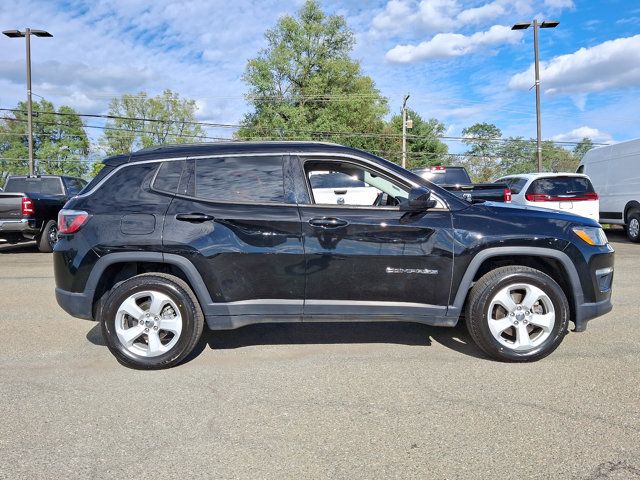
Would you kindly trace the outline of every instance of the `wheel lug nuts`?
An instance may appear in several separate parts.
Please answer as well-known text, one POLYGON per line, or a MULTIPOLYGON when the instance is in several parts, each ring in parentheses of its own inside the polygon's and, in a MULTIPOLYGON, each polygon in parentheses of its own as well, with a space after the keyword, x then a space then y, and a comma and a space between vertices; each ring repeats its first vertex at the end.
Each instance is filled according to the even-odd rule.
POLYGON ((514 320, 514 325, 518 325, 519 322, 516 320, 515 322, 514 320))
POLYGON ((158 325, 154 326, 154 330, 158 331, 156 330, 158 330, 158 326, 156 326, 158 325))
POLYGON ((510 316, 514 316, 515 315, 513 311, 512 313, 511 311, 510 316))
POLYGON ((140 319, 142 320, 139 320, 139 324, 142 325, 144 324, 144 320, 140 319))
POLYGON ((149 332, 149 328, 145 328, 144 330, 145 332, 149 332))

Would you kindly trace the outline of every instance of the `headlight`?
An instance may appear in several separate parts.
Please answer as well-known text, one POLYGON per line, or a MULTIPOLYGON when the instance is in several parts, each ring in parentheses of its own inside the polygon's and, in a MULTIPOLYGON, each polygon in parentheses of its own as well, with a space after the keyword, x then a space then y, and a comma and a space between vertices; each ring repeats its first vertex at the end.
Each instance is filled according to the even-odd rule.
POLYGON ((602 228, 596 227, 591 227, 584 226, 580 227, 573 227, 573 232, 585 242, 592 246, 605 246, 608 242, 607 238, 602 228))

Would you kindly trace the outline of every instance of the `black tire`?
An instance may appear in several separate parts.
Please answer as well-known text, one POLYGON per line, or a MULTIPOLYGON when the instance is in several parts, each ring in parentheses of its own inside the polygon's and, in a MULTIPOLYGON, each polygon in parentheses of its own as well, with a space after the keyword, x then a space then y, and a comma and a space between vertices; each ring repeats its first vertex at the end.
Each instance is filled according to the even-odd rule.
MULTIPOLYGON (((486 274, 475 283, 469 295, 466 310, 466 325, 471 336, 479 347, 492 358, 503 361, 512 362, 529 362, 538 360, 550 354, 559 346, 567 332, 570 313, 569 306, 566 296, 561 287, 551 277, 540 271, 532 268, 521 266, 509 266, 495 269, 486 274), (530 349, 518 351, 502 344, 494 337, 489 326, 489 309, 496 294, 506 287, 517 284, 525 284, 532 285, 541 289, 551 302, 555 313, 555 322, 546 339, 530 349)), ((534 334, 538 332, 532 322, 529 327, 534 334)), ((505 330, 505 332, 512 332, 515 339, 516 329, 515 325, 512 330, 505 330)), ((505 314, 504 319, 509 318, 505 314)))
POLYGON ((640 211, 634 210, 628 213, 625 227, 625 231, 629 240, 635 243, 640 243, 640 211))
POLYGON ((43 253, 51 253, 57 241, 57 223, 53 220, 49 220, 45 225, 40 236, 37 238, 37 242, 38 250, 43 253))
MULTIPOLYGON (((204 316, 196 296, 186 282, 174 276, 160 273, 150 273, 136 276, 119 283, 110 291, 98 312, 103 336, 108 348, 120 363, 130 368, 147 370, 169 368, 178 364, 188 356, 198 342, 202 334, 204 325, 204 316), (116 332, 116 320, 118 316, 118 310, 124 301, 133 294, 144 291, 157 291, 169 297, 177 307, 182 319, 182 330, 176 344, 164 353, 150 357, 136 354, 126 347, 120 340, 116 332)), ((149 342, 142 335, 142 341, 149 342)))

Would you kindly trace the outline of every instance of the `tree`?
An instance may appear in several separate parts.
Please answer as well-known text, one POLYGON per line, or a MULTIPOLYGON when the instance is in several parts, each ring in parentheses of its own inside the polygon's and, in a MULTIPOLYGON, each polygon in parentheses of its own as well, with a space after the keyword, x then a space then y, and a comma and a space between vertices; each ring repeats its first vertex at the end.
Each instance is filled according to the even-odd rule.
POLYGON ((267 47, 259 52, 258 56, 248 61, 243 79, 249 86, 248 99, 254 110, 246 115, 236 135, 242 139, 261 138, 330 139, 356 147, 375 150, 379 143, 379 136, 384 126, 383 116, 387 113, 387 101, 376 88, 371 78, 362 74, 359 63, 348 57, 354 46, 354 36, 342 16, 326 16, 316 1, 310 0, 303 5, 296 18, 289 16, 280 17, 276 27, 266 32, 267 47), (364 133, 369 135, 348 135, 354 132, 364 133))
MULTIPOLYGON (((425 121, 415 110, 407 109, 407 118, 412 120, 413 125, 411 129, 407 130, 407 168, 416 168, 425 166, 440 165, 446 162, 446 156, 449 147, 438 138, 445 134, 445 125, 441 122, 434 118, 425 121)), ((380 155, 397 163, 401 163, 402 137, 402 115, 398 114, 393 116, 385 126, 383 133, 387 135, 381 143, 383 148, 380 155)))
MULTIPOLYGON (((67 106, 61 106, 57 111, 51 102, 43 99, 33 104, 33 134, 34 156, 37 173, 62 174, 77 176, 84 176, 89 168, 84 158, 89 154, 89 142, 82 121, 75 110, 67 106)), ((28 159, 27 104, 21 101, 9 116, 0 123, 0 171, 13 174, 24 174, 29 172, 28 159)))
POLYGON ((497 172, 496 165, 496 160, 500 152, 500 143, 496 140, 501 138, 502 133, 500 129, 493 124, 487 123, 477 123, 462 130, 462 134, 465 138, 464 143, 471 147, 466 152, 467 158, 465 164, 472 178, 478 181, 487 181, 493 177, 497 172))
POLYGON ((499 165, 496 172, 496 176, 499 176, 532 172, 536 170, 536 144, 534 139, 525 139, 522 137, 509 137, 498 147, 499 165))
POLYGON ((589 137, 585 137, 573 148, 573 153, 576 158, 579 162, 583 158, 587 151, 593 148, 593 142, 589 137))
POLYGON ((196 104, 194 100, 185 99, 170 90, 165 90, 162 94, 155 97, 150 97, 144 92, 134 95, 126 94, 119 98, 111 99, 109 114, 117 118, 107 123, 104 135, 100 143, 108 155, 128 153, 136 149, 167 143, 189 143, 199 141, 204 134, 202 127, 195 123, 196 104))

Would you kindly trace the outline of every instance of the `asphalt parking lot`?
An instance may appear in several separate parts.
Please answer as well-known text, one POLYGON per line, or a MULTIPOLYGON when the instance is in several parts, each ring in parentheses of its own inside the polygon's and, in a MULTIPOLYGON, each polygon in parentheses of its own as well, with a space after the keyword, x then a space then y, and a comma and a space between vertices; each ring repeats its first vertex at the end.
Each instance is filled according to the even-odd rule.
POLYGON ((153 372, 133 371, 119 365, 104 346, 97 324, 70 317, 55 304, 51 255, 37 253, 34 245, 0 246, 0 478, 456 478, 545 478, 640 479, 640 245, 629 244, 619 232, 608 232, 616 252, 613 313, 591 322, 586 333, 570 333, 556 352, 537 364, 503 364, 489 360, 471 343, 463 328, 448 329, 409 324, 325 324, 252 326, 229 332, 208 332, 192 359, 175 369, 153 372))

